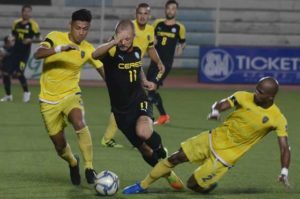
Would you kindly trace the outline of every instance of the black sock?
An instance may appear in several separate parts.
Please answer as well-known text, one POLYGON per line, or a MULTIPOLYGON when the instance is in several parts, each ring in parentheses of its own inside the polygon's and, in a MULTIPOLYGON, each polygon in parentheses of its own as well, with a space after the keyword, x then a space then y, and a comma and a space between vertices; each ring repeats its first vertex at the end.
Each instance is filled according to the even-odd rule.
POLYGON ((156 158, 160 159, 166 158, 166 152, 163 147, 160 135, 156 132, 154 130, 150 138, 144 142, 153 150, 153 157, 158 157, 156 158))
POLYGON ((10 76, 6 75, 5 75, 3 77, 3 82, 6 95, 11 95, 11 83, 10 76))
POLYGON ((25 77, 23 73, 22 75, 18 76, 18 78, 22 87, 24 92, 29 92, 27 82, 25 77))
POLYGON ((156 95, 155 91, 148 91, 148 98, 151 103, 156 105, 157 104, 156 95))
POLYGON ((162 115, 166 115, 166 112, 163 106, 162 98, 161 97, 159 93, 157 92, 156 91, 156 96, 155 96, 157 104, 156 102, 156 105, 161 116, 162 115))
POLYGON ((158 163, 158 159, 159 159, 156 154, 157 153, 153 153, 151 157, 146 156, 142 156, 145 161, 151 166, 153 167, 158 163))

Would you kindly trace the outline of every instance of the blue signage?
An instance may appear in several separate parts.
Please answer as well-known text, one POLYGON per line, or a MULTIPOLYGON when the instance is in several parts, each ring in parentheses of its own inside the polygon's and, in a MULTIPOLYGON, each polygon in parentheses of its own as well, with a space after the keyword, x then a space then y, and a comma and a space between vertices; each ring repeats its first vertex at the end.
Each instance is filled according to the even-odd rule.
POLYGON ((280 84, 300 84, 300 48, 287 48, 265 47, 218 47, 208 46, 206 47, 200 47, 198 81, 206 83, 255 83, 262 77, 267 76, 271 76, 277 79, 280 84))

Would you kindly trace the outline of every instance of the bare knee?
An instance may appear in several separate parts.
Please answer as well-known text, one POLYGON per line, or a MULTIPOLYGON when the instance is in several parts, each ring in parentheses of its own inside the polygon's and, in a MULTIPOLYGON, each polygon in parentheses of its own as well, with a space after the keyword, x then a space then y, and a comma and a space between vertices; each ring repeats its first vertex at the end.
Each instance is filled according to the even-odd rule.
POLYGON ((168 161, 173 165, 175 166, 181 163, 189 161, 188 160, 188 158, 187 157, 181 148, 176 152, 172 154, 172 155, 168 157, 168 161))
POLYGON ((151 157, 153 153, 153 151, 148 145, 144 144, 143 144, 139 147, 138 148, 138 149, 143 156, 147 157, 151 157))
POLYGON ((146 140, 150 138, 153 131, 152 123, 151 119, 147 116, 140 116, 137 121, 136 124, 136 130, 137 136, 144 140, 146 140))

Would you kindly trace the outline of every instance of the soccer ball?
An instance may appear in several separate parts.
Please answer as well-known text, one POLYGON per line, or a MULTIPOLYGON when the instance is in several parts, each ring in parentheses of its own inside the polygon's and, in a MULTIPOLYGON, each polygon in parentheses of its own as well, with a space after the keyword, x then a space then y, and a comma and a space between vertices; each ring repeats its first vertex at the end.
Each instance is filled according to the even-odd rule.
POLYGON ((119 184, 120 182, 118 176, 114 173, 108 170, 105 170, 98 174, 97 174, 95 182, 95 189, 98 194, 106 196, 114 195, 118 190, 119 188, 119 184))

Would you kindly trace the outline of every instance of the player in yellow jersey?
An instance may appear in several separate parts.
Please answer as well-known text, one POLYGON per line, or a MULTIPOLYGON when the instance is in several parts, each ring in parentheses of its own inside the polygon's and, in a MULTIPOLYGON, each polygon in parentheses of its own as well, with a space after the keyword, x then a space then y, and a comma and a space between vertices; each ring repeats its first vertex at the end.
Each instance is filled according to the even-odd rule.
MULTIPOLYGON (((153 63, 155 63, 157 68, 159 72, 155 77, 157 78, 150 80, 156 82, 156 86, 165 70, 165 67, 160 58, 154 46, 154 30, 152 26, 148 24, 149 19, 151 10, 150 6, 146 3, 140 3, 136 9, 136 18, 133 22, 135 29, 135 38, 133 44, 139 46, 142 52, 142 57, 147 53, 153 63)), ((113 138, 117 131, 117 127, 114 116, 115 115, 111 114, 109 120, 109 122, 103 137, 101 141, 101 145, 108 147, 114 147, 118 148, 123 145, 117 144, 113 138)))
POLYGON ((79 165, 79 157, 73 154, 64 134, 64 129, 66 126, 65 118, 71 123, 76 133, 80 149, 84 160, 85 174, 86 179, 89 184, 93 184, 96 173, 93 167, 93 159, 92 142, 90 132, 84 118, 84 109, 81 97, 81 91, 79 85, 80 75, 80 71, 83 65, 88 62, 94 66, 101 75, 103 63, 90 57, 95 48, 90 43, 85 40, 89 30, 92 16, 89 10, 81 9, 72 13, 72 19, 69 32, 50 32, 37 50, 34 55, 36 59, 44 59, 43 69, 40 81, 41 89, 39 97, 40 103, 40 108, 43 119, 50 138, 54 145, 58 155, 63 159, 68 162, 70 171, 71 182, 75 185, 81 184, 79 165))
POLYGON ((265 77, 258 82, 255 93, 251 93, 243 91, 236 92, 230 97, 217 102, 213 104, 211 113, 209 114, 208 119, 219 119, 220 113, 231 108, 236 108, 220 126, 210 131, 206 131, 181 143, 181 148, 176 152, 156 165, 145 179, 140 182, 125 188, 123 193, 127 194, 142 193, 155 181, 179 164, 186 162, 196 163, 200 165, 194 172, 188 180, 187 187, 196 192, 203 193, 207 193, 213 190, 222 176, 255 144, 270 132, 274 131, 277 133, 280 150, 281 160, 281 171, 278 180, 284 184, 284 186, 289 187, 288 174, 288 170, 290 162, 290 151, 288 142, 287 123, 286 119, 274 102, 274 100, 279 88, 278 81, 271 77, 265 77))

